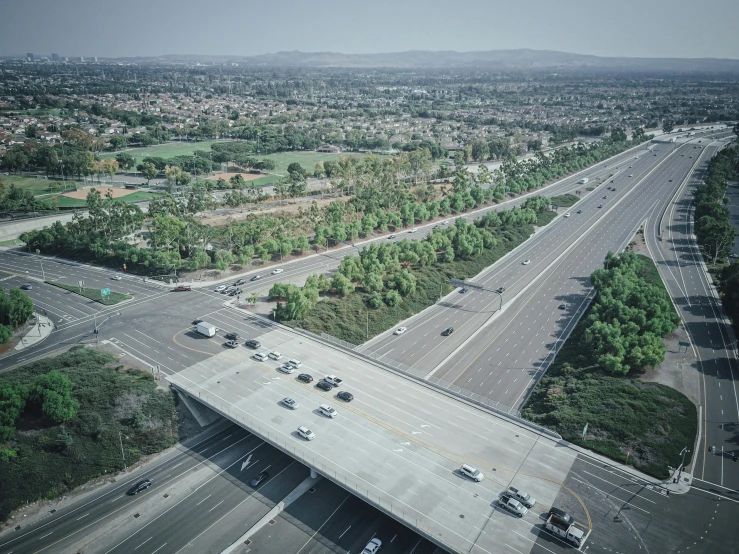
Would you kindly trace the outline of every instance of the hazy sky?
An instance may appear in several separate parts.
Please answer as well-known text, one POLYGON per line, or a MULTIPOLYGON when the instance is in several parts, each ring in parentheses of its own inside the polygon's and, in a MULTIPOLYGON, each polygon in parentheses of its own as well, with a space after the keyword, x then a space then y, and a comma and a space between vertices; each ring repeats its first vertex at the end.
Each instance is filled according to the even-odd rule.
POLYGON ((278 0, 0 0, 0 55, 32 53, 110 57, 173 54, 253 55, 288 50, 369 53, 414 50, 449 50, 464 51, 521 48, 555 50, 604 56, 739 58, 739 0, 278 0))

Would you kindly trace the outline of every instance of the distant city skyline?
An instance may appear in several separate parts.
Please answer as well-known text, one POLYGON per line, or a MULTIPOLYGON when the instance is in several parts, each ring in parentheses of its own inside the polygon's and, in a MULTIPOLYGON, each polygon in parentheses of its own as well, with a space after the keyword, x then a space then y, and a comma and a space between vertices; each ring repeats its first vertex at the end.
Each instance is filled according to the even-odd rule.
POLYGON ((345 0, 283 0, 278 8, 253 0, 215 0, 205 3, 192 0, 122 0, 114 4, 88 0, 70 0, 63 2, 48 0, 0 0, 0 55, 50 57, 52 53, 69 57, 141 57, 174 54, 251 56, 281 51, 332 52, 367 54, 417 50, 462 52, 528 48, 612 57, 739 58, 739 35, 735 31, 735 22, 739 20, 739 3, 735 0, 713 0, 700 4, 686 0, 623 0, 607 8, 586 0, 529 0, 524 3, 495 0, 462 0, 452 3, 435 0, 376 0, 355 5, 345 0))

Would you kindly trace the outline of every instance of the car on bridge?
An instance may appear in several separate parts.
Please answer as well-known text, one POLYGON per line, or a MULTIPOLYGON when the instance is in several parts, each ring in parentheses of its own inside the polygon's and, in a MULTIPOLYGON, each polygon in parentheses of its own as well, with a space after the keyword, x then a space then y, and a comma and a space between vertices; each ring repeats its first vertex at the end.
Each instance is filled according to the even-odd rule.
POLYGON ((282 354, 276 351, 270 351, 268 355, 270 359, 277 361, 283 358, 282 354))
POLYGON ((449 336, 454 332, 454 328, 452 327, 448 327, 441 333, 443 337, 444 336, 449 336))
POLYGON ((501 507, 519 517, 523 517, 529 510, 521 503, 517 500, 505 494, 499 498, 498 503, 501 507))
POLYGON ((405 327, 399 327, 394 331, 394 335, 400 335, 406 332, 407 328, 405 327))
POLYGON ((324 381, 320 381, 315 385, 320 389, 325 391, 329 391, 333 390, 333 386, 328 383, 324 381))
POLYGON ((282 399, 281 403, 285 406, 293 410, 297 409, 298 405, 298 403, 293 399, 289 397, 286 397, 282 399))
POLYGON ((285 363, 286 364, 283 364, 277 368, 278 370, 279 371, 286 374, 290 374, 294 373, 295 369, 294 367, 289 364, 285 363))
POLYGON ((331 419, 335 418, 338 414, 338 412, 332 407, 328 405, 323 404, 319 406, 319 409, 320 413, 331 419))
POLYGON ((315 439, 315 435, 311 430, 304 426, 300 426, 297 430, 297 431, 300 436, 306 440, 310 441, 315 439))
POLYGON ((529 260, 531 259, 527 259, 522 262, 522 265, 529 265, 531 261, 529 260))
POLYGON ((337 394, 337 398, 338 398, 346 402, 351 402, 354 398, 353 394, 346 391, 341 391, 337 394))
POLYGON ((262 352, 258 352, 253 355, 252 358, 257 361, 263 362, 267 360, 268 358, 267 354, 262 352))
POLYGON ((298 375, 297 379, 302 382, 306 383, 310 383, 313 381, 313 377, 309 374, 305 373, 302 373, 298 375))

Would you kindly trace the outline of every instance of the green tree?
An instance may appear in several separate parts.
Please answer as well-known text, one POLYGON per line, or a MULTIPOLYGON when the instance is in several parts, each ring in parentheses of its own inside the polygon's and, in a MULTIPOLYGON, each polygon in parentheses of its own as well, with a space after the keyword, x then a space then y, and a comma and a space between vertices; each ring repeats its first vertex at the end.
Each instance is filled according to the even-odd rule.
POLYGON ((72 397, 73 383, 66 375, 55 370, 36 377, 30 390, 29 401, 33 403, 40 412, 44 419, 56 424, 65 422, 75 416, 79 407, 79 402, 72 397))
POLYGON ((355 284, 346 277, 340 273, 337 273, 334 277, 332 281, 332 287, 340 296, 345 297, 349 296, 355 289, 355 284))
POLYGON ((147 185, 149 185, 151 179, 155 178, 159 171, 154 164, 150 163, 145 163, 137 165, 137 170, 141 173, 143 177, 147 179, 147 185))

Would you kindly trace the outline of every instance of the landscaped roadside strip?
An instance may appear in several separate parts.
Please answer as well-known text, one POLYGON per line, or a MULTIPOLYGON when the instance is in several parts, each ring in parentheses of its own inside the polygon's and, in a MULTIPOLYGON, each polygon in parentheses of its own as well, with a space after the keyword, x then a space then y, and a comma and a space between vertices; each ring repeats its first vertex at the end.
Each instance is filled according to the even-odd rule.
POLYGON ((50 281, 46 281, 46 283, 79 295, 107 306, 115 305, 120 302, 132 299, 134 297, 111 291, 106 296, 102 296, 102 290, 110 290, 108 289, 98 289, 88 288, 64 284, 50 281))

